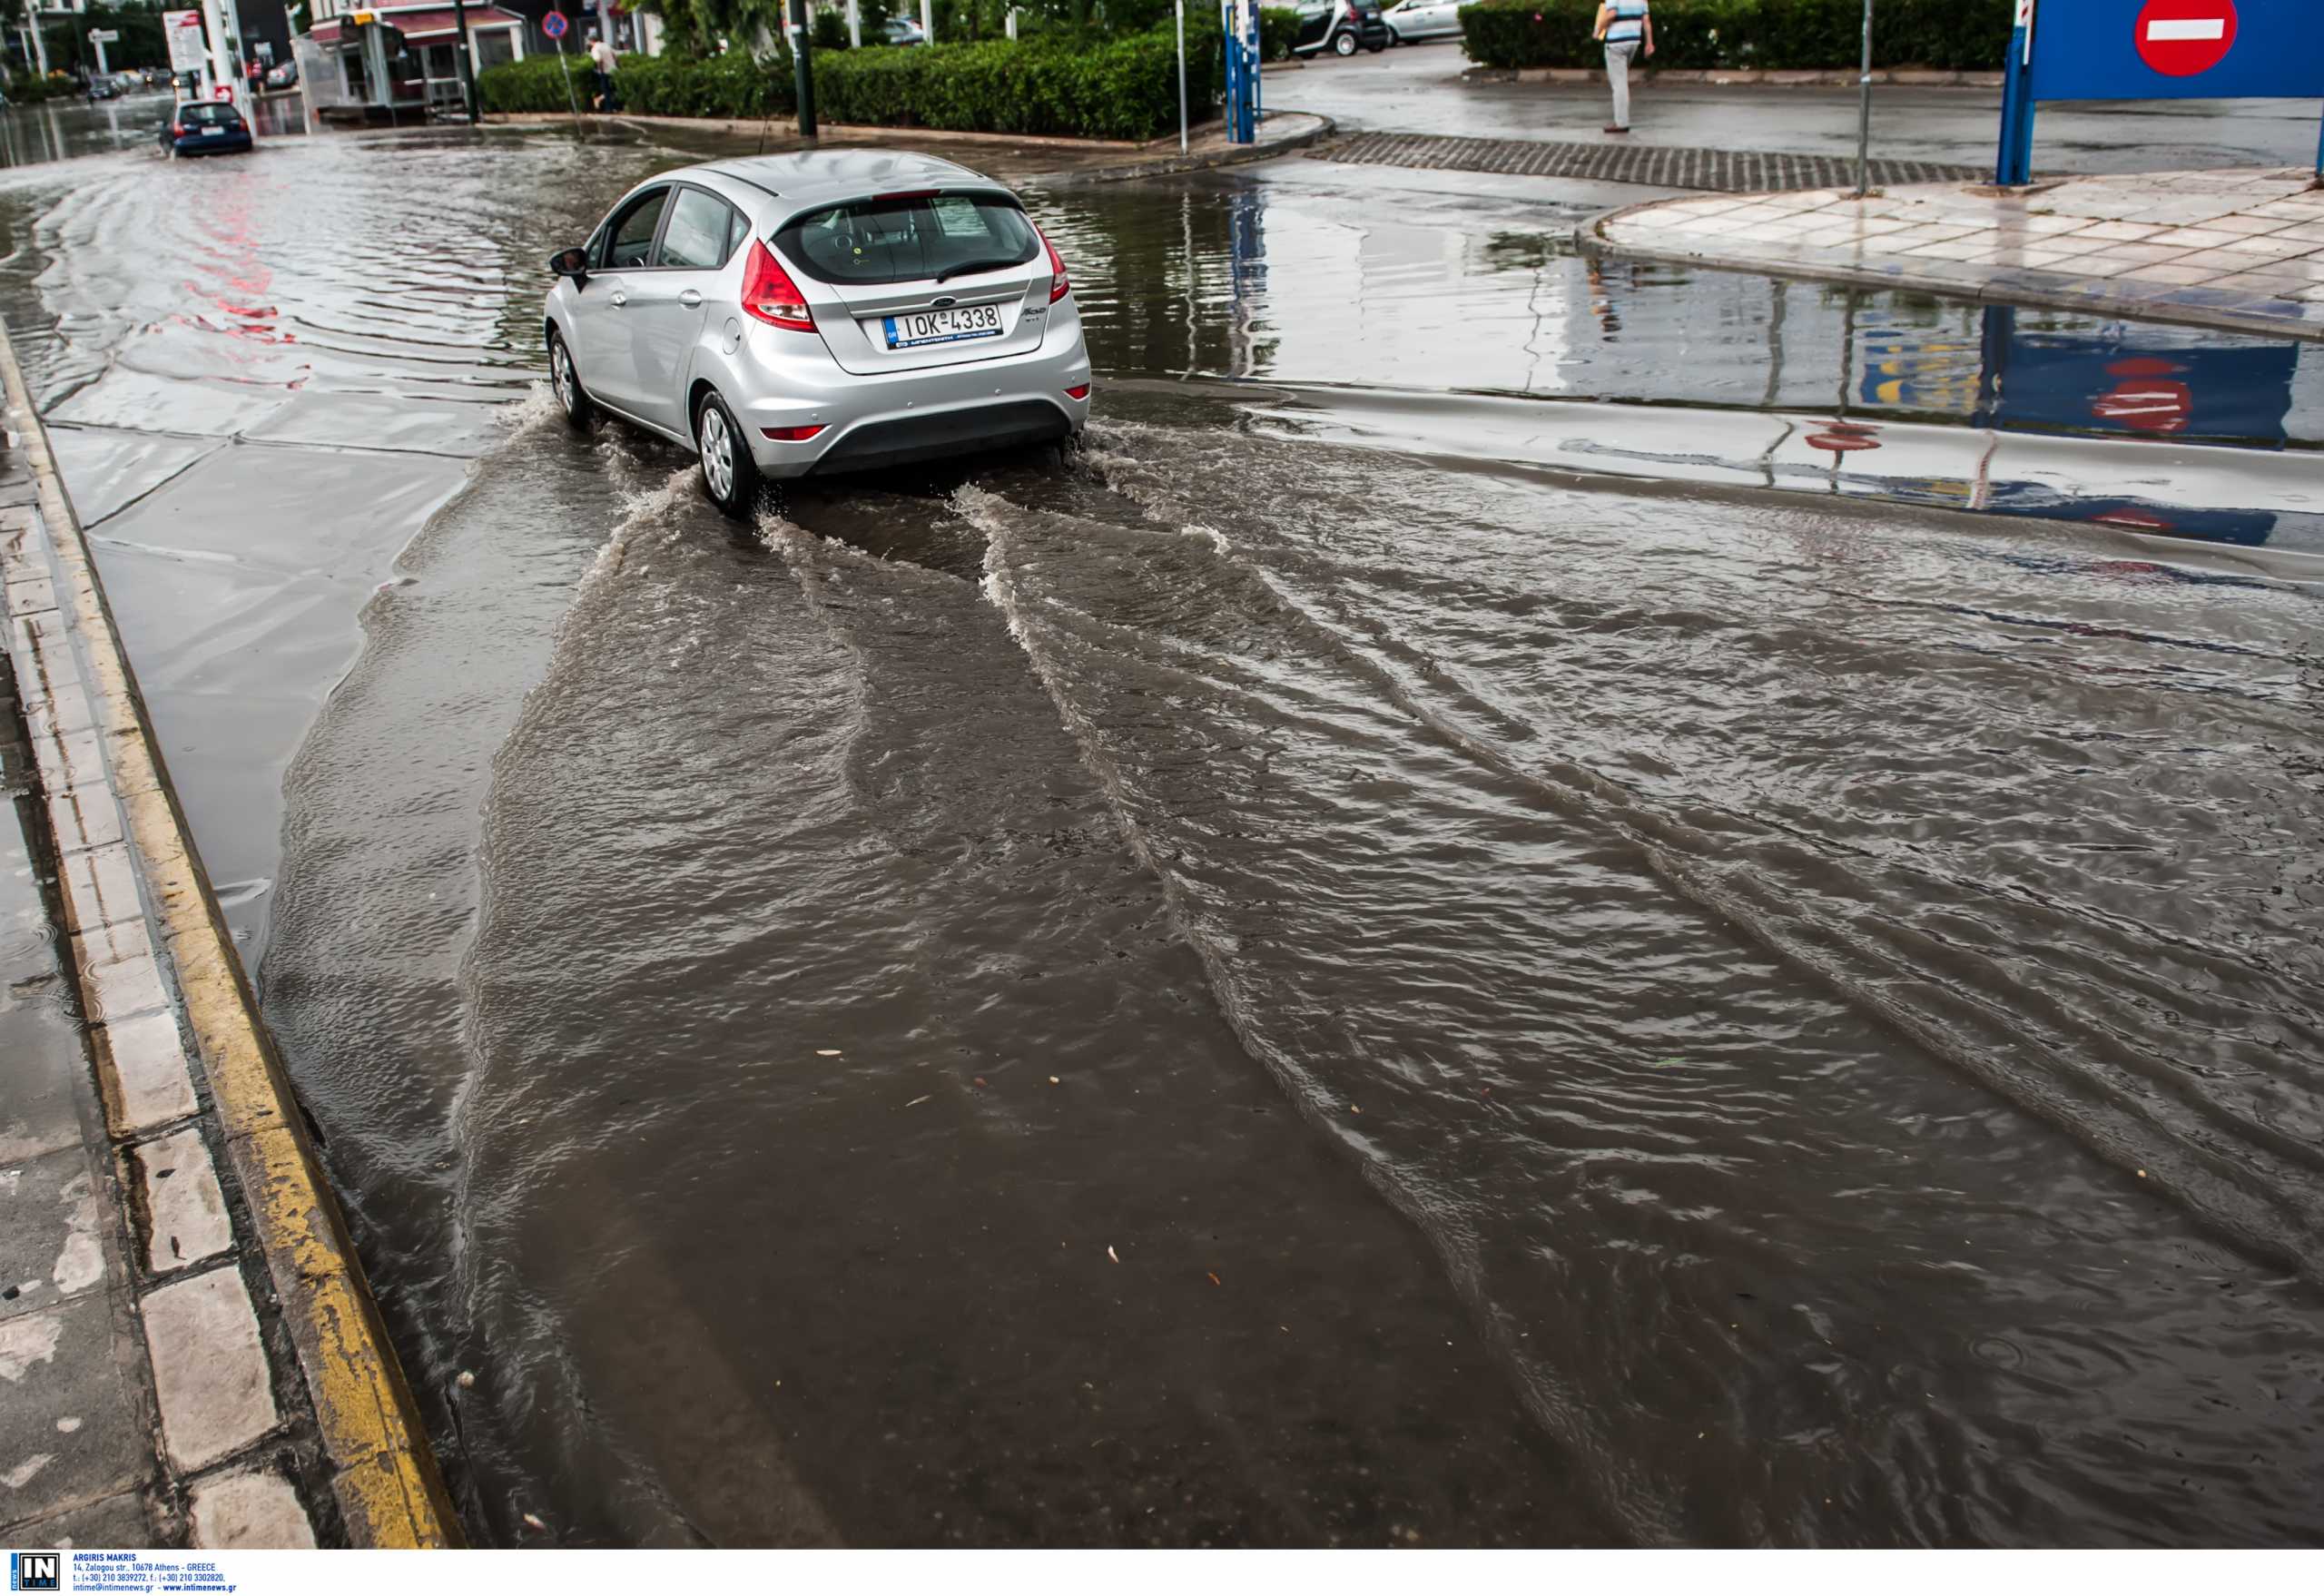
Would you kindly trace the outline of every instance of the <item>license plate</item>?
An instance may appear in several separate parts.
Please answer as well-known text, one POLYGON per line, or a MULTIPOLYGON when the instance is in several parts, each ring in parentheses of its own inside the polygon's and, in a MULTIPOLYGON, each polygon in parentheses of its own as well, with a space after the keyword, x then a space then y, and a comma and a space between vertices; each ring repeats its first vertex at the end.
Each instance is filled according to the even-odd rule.
POLYGON ((1000 311, 997 304, 895 315, 881 319, 886 346, 891 350, 996 336, 1002 332, 1000 311))
POLYGON ((208 125, 203 130, 203 136, 215 136, 222 134, 226 129, 220 125, 208 125))

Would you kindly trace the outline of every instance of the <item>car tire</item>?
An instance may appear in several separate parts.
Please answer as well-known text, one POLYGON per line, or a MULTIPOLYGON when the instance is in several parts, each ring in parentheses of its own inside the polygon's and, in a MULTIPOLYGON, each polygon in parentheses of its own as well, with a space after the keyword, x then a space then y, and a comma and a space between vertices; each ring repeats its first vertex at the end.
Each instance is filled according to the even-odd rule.
POLYGON ((706 496, 727 517, 747 521, 759 507, 763 483, 745 436, 715 390, 705 393, 694 414, 694 433, 706 496))
POLYGON ((594 418, 596 408, 579 379, 576 369, 561 334, 553 329, 547 335, 552 391, 569 426, 576 430, 586 430, 594 418))
POLYGON ((1331 46, 1334 54, 1343 58, 1352 57, 1357 51, 1359 43, 1352 32, 1343 32, 1335 36, 1331 46))

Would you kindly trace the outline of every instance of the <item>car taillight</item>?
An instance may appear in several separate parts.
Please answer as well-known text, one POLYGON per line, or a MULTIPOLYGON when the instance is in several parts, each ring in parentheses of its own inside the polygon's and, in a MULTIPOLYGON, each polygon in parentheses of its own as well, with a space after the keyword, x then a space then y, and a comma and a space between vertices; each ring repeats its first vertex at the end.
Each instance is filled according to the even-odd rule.
POLYGON ((1091 390, 1089 383, 1071 387, 1064 390, 1068 397, 1078 401, 1088 398, 1091 390))
POLYGON ((1052 272, 1052 280, 1049 299, 1052 304, 1065 296, 1071 290, 1066 267, 1054 245, 1048 241, 1044 232, 1040 236, 1048 254, 1052 272))
POLYGON ((812 438, 826 429, 826 424, 809 425, 780 428, 763 428, 762 431, 767 438, 778 441, 804 441, 812 438))
POLYGON ((799 290, 762 241, 753 239, 741 296, 744 312, 774 327, 812 332, 816 329, 811 311, 799 290))

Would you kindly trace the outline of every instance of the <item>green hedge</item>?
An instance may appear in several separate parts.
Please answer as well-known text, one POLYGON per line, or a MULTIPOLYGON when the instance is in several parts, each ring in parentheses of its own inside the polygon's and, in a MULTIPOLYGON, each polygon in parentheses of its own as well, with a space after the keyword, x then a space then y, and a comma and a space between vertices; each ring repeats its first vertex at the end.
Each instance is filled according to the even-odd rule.
MULTIPOLYGON (((1089 44, 1048 36, 1042 39, 847 50, 813 56, 818 114, 835 123, 926 127, 930 130, 1145 140, 1177 126, 1176 37, 1166 30, 1089 44)), ((615 78, 625 110, 638 114, 736 118, 791 115, 795 110, 793 69, 787 54, 764 63, 734 53, 706 60, 625 55, 615 78)), ((478 80, 485 109, 497 112, 562 112, 569 107, 563 72, 572 71, 576 96, 586 107, 589 78, 585 62, 539 55, 489 69, 478 80)), ((1197 118, 1215 103, 1221 38, 1214 29, 1196 29, 1187 37, 1189 86, 1197 118)))
MULTIPOLYGON (((1177 48, 1172 32, 1158 30, 1080 49, 1068 43, 1005 41, 861 50, 817 63, 817 109, 834 122, 924 127, 936 130, 1143 140, 1157 137, 1177 125, 1177 48)), ((1215 30, 1196 29, 1187 36, 1188 78, 1195 112, 1202 115, 1212 103, 1221 39, 1215 30)))
MULTIPOLYGON (((1860 63, 1863 0, 1657 0, 1652 11, 1656 50, 1650 66, 1677 69, 1829 70, 1853 68, 1860 63)), ((1944 70, 1999 70, 2004 62, 2014 15, 2013 0, 1877 0, 1873 52, 1876 66, 1924 66, 1944 70)), ((1464 47, 1471 59, 1491 67, 1596 67, 1603 64, 1603 45, 1591 38, 1598 0, 1489 0, 1461 9, 1464 47)))
POLYGON ((1261 57, 1265 63, 1287 60, 1299 29, 1299 13, 1294 8, 1263 7, 1260 13, 1261 57))

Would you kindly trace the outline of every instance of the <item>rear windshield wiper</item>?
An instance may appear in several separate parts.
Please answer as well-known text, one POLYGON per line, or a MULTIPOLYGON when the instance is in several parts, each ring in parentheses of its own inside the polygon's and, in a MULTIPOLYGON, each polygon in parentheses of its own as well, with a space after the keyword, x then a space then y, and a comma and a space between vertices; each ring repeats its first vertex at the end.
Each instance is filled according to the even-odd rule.
POLYGON ((955 276, 990 271, 1026 263, 1025 258, 1011 257, 971 261, 948 269, 933 280, 940 284, 955 276))

